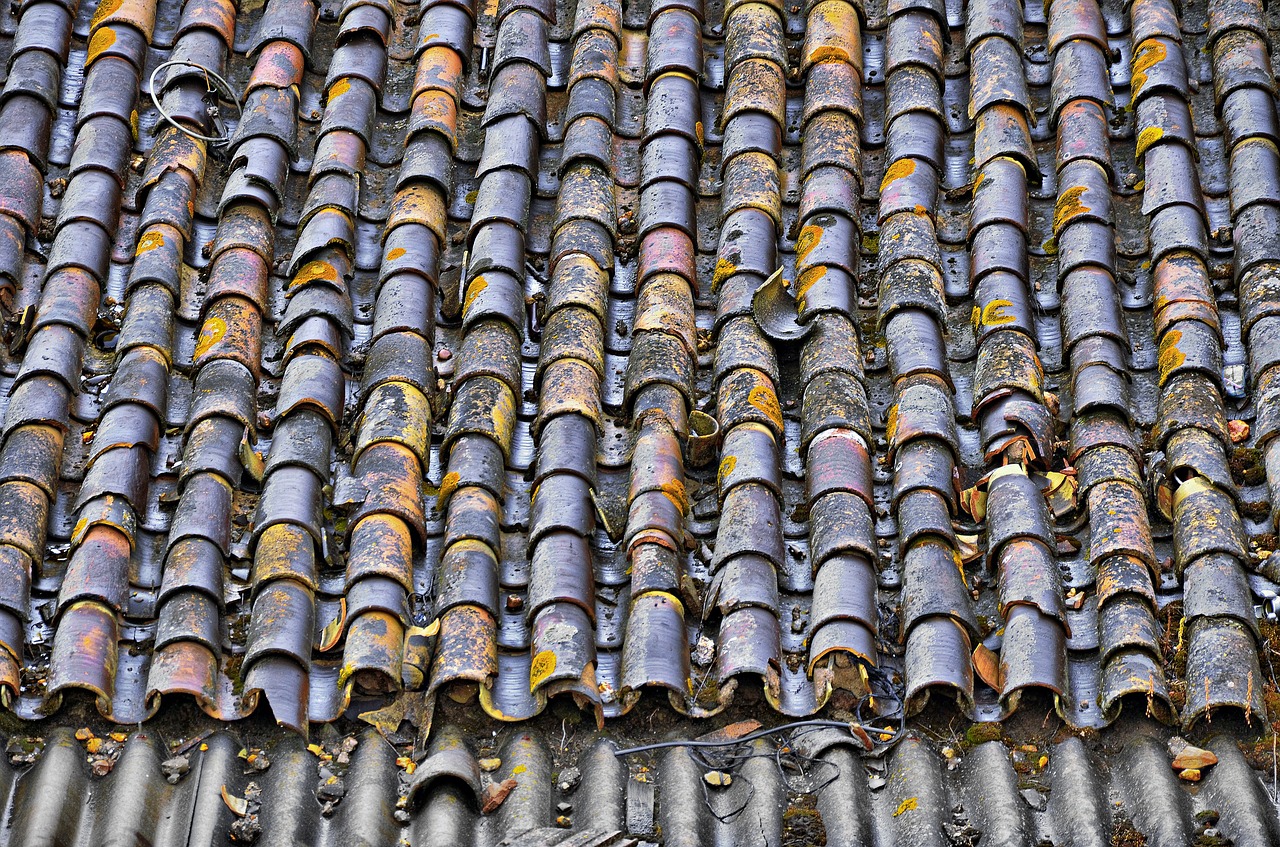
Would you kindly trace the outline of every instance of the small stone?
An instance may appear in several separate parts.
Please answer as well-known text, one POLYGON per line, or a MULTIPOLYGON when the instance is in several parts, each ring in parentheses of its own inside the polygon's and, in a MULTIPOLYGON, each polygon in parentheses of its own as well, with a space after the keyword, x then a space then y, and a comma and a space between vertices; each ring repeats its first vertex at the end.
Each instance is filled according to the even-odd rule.
POLYGON ((1190 769, 1201 770, 1217 763, 1218 759, 1212 752, 1190 744, 1179 738, 1175 738, 1169 743, 1170 751, 1173 755, 1172 766, 1175 770, 1185 770, 1190 769))
POLYGON ((407 810, 403 809, 396 809, 393 815, 394 819, 402 825, 410 823, 411 817, 407 810))
POLYGON ((176 784, 190 769, 189 759, 185 756, 175 756, 161 763, 161 770, 165 777, 166 781, 172 784, 176 784))
POLYGON ((729 787, 732 783, 732 775, 727 772, 721 771, 709 771, 704 774, 704 780, 710 785, 717 787, 729 787))
POLYGON ((558 787, 562 792, 569 793, 576 789, 581 779, 581 771, 576 767, 569 767, 562 770, 559 775, 558 787))
POLYGON ((1040 792, 1034 789, 1029 788, 1027 789, 1022 789, 1020 793, 1025 802, 1036 811, 1043 811, 1047 806, 1047 798, 1040 792))
POLYGON ((519 595, 513 594, 509 594, 506 599, 505 603, 507 611, 512 612, 518 612, 524 607, 524 600, 519 595))
POLYGON ((557 804, 556 809, 558 813, 566 815, 571 813, 573 809, 572 804, 563 801, 557 804))
POLYGON ((556 826, 563 828, 567 828, 571 827, 572 823, 570 818, 564 815, 561 815, 556 818, 556 826))
POLYGON ((490 758, 483 758, 479 760, 479 765, 482 771, 488 772, 492 772, 498 769, 502 764, 502 759, 495 757, 490 758))
POLYGON ((229 838, 234 843, 252 843, 257 840, 261 832, 261 828, 257 814, 250 814, 243 817, 238 818, 233 821, 230 829, 229 838))
POLYGON ((709 667, 714 659, 715 651, 715 645, 710 637, 703 635, 699 639, 692 653, 691 659, 694 664, 699 667, 709 667))
POLYGON ((878 790, 883 788, 887 784, 887 780, 882 776, 873 776, 869 778, 868 786, 872 790, 878 790))
POLYGON ((437 358, 441 361, 449 361, 452 357, 452 352, 447 348, 441 348, 437 353, 437 358))
POLYGON ((1202 774, 1201 770, 1197 768, 1189 768, 1180 771, 1178 775, 1180 779, 1190 782, 1199 782, 1201 778, 1202 774))
POLYGON ((323 780, 318 787, 317 794, 318 798, 323 802, 335 802, 342 799, 345 794, 345 786, 343 781, 339 776, 333 775, 323 780))
POLYGON ((1228 431, 1231 441, 1236 444, 1241 443, 1248 439, 1250 432, 1250 427, 1248 423, 1242 420, 1230 420, 1228 423, 1228 431))

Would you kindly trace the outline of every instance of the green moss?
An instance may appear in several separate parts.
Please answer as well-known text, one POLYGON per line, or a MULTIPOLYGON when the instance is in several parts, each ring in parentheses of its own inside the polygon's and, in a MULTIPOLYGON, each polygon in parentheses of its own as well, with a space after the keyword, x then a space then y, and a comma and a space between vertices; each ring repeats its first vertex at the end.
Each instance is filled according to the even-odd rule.
POLYGON ((1266 480, 1265 468, 1263 464, 1262 452, 1255 448, 1237 448, 1231 452, 1229 464, 1232 475, 1237 484, 1246 485, 1257 485, 1262 483, 1266 480))
POLYGON ((1000 741, 1004 735, 1001 725, 996 722, 983 722, 974 724, 965 731, 962 741, 962 746, 967 749, 991 741, 1000 741))
POLYGON ((1116 814, 1110 842, 1111 847, 1146 847, 1147 841, 1146 837, 1134 827, 1133 823, 1123 814, 1116 814))

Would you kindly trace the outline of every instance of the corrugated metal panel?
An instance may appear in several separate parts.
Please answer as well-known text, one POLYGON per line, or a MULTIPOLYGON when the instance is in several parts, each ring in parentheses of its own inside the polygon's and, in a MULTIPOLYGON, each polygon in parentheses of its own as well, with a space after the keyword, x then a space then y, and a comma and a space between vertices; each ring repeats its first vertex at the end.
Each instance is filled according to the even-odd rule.
MULTIPOLYGON (((1270 794, 1227 732, 1205 742, 1219 759, 1196 786, 1179 780, 1171 768, 1164 735, 1150 727, 1135 727, 1121 740, 1067 738, 1054 743, 968 742, 958 736, 944 756, 938 743, 912 736, 881 760, 864 758, 846 733, 827 730, 797 736, 792 748, 821 764, 807 762, 815 794, 790 792, 776 761, 772 742, 758 742, 724 789, 705 785, 705 769, 682 748, 618 759, 618 742, 578 728, 527 731, 474 727, 471 747, 457 730, 442 730, 412 776, 397 762, 398 750, 369 729, 344 744, 337 734, 318 748, 326 757, 347 749, 349 762, 322 761, 297 737, 260 729, 250 746, 270 761, 265 771, 248 768, 238 738, 219 728, 186 754, 188 770, 171 785, 165 778, 169 750, 157 732, 134 731, 107 776, 93 776, 85 745, 66 727, 45 736, 32 765, 0 765, 0 792, 6 797, 4 843, 29 847, 40 845, 217 845, 254 838, 258 844, 393 847, 664 844, 673 847, 828 844, 844 847, 948 847, 963 845, 1086 847, 1183 847, 1214 844, 1259 847, 1280 843, 1280 819, 1270 794), (488 785, 510 778, 518 784, 491 814, 479 813, 488 785), (224 787, 233 799, 250 795, 250 818, 239 818, 222 797, 224 787), (493 771, 482 771, 477 757, 501 760, 493 771), (320 785, 332 772, 341 789, 320 785)), ((790 770, 791 787, 802 787, 803 775, 790 770)))

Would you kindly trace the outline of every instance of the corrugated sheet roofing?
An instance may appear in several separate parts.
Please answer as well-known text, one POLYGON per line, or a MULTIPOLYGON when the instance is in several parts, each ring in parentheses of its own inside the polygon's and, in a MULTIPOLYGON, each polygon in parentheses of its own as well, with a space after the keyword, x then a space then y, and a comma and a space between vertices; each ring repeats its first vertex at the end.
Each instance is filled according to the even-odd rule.
POLYGON ((196 769, 227 780, 246 731, 304 770, 305 738, 376 726, 357 746, 369 807, 311 791, 281 802, 304 842, 347 843, 361 827, 408 827, 410 842, 613 843, 774 843, 814 817, 836 843, 1050 843, 1202 843, 1212 810, 1236 844, 1278 843, 1275 808, 1256 776, 1280 713, 1274 665, 1280 558, 1273 558, 1280 473, 1280 130, 1272 59, 1280 7, 1255 0, 967 0, 421 0, 24 0, 0 10, 0 307, 0 690, 13 757, 12 843, 109 843, 115 794, 161 810, 147 842, 250 833, 238 803, 211 804, 212 781, 171 789, 155 781, 167 742, 110 740, 110 730, 216 738, 196 769), (811 740, 766 738, 711 791, 699 774, 716 763, 680 750, 655 757, 650 781, 607 746, 696 736, 744 713, 768 726, 810 717, 865 725, 889 787, 868 794, 852 734, 791 760, 811 740), (552 748, 581 714, 597 734, 580 770, 601 773, 582 818, 555 812, 552 748), (495 777, 474 763, 497 732, 535 774, 490 816, 478 813, 495 777), (1200 788, 1181 785, 1163 750, 1175 730, 1219 751, 1200 788), (71 775, 76 745, 95 739, 137 766, 138 781, 71 775), (956 747, 971 721, 1003 724, 1003 743, 956 747), (656 786, 649 830, 632 819, 634 784, 656 786), (1016 755, 1056 744, 1030 786, 1016 755), (789 795, 818 799, 789 817, 764 813, 789 795), (67 790, 58 823, 35 785, 67 790), (1168 808, 1153 818, 1134 798, 1149 793, 1168 808))

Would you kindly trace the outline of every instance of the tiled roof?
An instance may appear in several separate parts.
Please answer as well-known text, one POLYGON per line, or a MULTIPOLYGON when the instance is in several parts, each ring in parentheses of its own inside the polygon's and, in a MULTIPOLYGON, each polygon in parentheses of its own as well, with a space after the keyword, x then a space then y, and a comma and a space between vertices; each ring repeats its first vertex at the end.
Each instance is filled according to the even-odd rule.
POLYGON ((372 711, 379 726, 429 725, 438 701, 470 704, 498 722, 531 721, 564 699, 605 728, 639 706, 704 719, 760 699, 769 718, 938 713, 985 721, 1053 711, 1074 730, 1110 727, 1121 715, 1196 730, 1239 717, 1247 735, 1280 720, 1280 698, 1260 617, 1280 610, 1274 522, 1280 479, 1280 132, 1270 51, 1280 18, 1259 0, 1059 0, 1045 5, 1007 0, 647 0, 425 0, 416 8, 380 0, 28 0, 0 10, 0 50, 9 70, 0 101, 0 299, 7 319, 0 371, 0 701, 24 720, 46 718, 87 693, 105 719, 129 726, 191 703, 221 723, 261 713, 298 732, 372 711))

